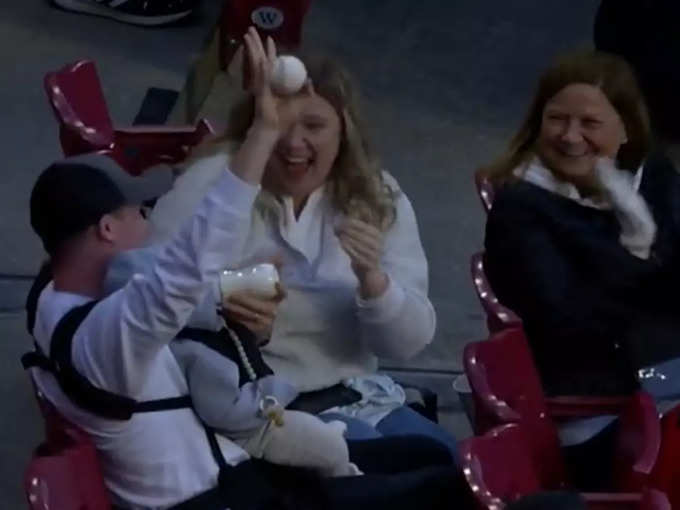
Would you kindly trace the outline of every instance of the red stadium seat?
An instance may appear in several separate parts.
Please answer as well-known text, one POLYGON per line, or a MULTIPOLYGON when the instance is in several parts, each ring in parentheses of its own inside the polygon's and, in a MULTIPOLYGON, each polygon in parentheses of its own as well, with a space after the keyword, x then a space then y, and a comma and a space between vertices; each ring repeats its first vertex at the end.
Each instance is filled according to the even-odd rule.
POLYGON ((486 341, 467 344, 464 354, 464 364, 475 402, 475 430, 480 434, 500 425, 518 423, 522 425, 529 437, 534 463, 537 467, 542 488, 558 489, 569 486, 569 479, 562 457, 555 420, 610 414, 620 415, 617 440, 617 465, 614 471, 614 483, 619 490, 637 490, 648 482, 659 452, 661 441, 661 430, 654 401, 648 393, 640 392, 631 397, 568 397, 545 398, 529 347, 521 329, 511 329, 496 334, 486 341))
POLYGON ((296 48, 301 44, 303 22, 311 4, 311 0, 273 0, 269 1, 255 0, 226 0, 220 22, 220 59, 222 70, 226 69, 229 65, 246 32, 250 26, 255 26, 262 37, 271 36, 281 50, 288 51, 296 48))
POLYGON ((470 266, 471 275, 476 292, 482 306, 486 314, 487 322, 487 327, 490 333, 494 333, 505 329, 512 328, 521 327, 522 323, 521 319, 511 310, 500 303, 490 285, 484 271, 483 253, 480 252, 473 255, 471 259, 470 266))
MULTIPOLYGON (((532 461, 528 437, 529 431, 524 430, 521 425, 514 424, 501 426, 490 430, 483 436, 471 438, 462 442, 460 448, 463 471, 479 509, 494 510, 502 509, 505 505, 528 495, 548 489, 540 484, 540 475, 532 461)), ((646 488, 632 492, 581 493, 589 509, 598 510, 610 509, 615 510, 633 509, 650 510, 670 510, 670 505, 664 493, 656 490, 646 488)))
POLYGON ((151 166, 162 163, 175 163, 186 158, 191 148, 201 142, 213 130, 205 120, 201 120, 196 127, 179 127, 149 126, 122 128, 116 129, 111 121, 94 62, 83 60, 57 71, 48 73, 44 81, 45 90, 59 124, 61 144, 65 157, 94 152, 110 156, 134 176, 151 166))

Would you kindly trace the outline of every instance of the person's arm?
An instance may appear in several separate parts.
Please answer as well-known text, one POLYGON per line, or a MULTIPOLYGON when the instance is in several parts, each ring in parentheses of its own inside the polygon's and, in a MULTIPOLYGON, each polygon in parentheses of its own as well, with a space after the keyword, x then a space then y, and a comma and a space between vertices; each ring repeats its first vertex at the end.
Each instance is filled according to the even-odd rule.
POLYGON ((254 122, 229 169, 225 167, 221 176, 202 201, 197 211, 161 250, 150 274, 137 274, 121 289, 99 302, 81 325, 73 339, 72 355, 74 367, 98 387, 134 398, 142 392, 148 376, 148 369, 159 352, 186 323, 191 313, 202 299, 221 269, 237 263, 241 255, 241 246, 266 163, 278 138, 278 113, 270 85, 270 77, 277 50, 269 37, 266 53, 255 29, 251 27, 245 39, 252 76, 252 92, 255 97, 256 110, 254 122))
MULTIPOLYGON (((105 282, 105 294, 108 295, 124 287, 134 274, 150 274, 154 267, 156 257, 164 245, 160 244, 144 248, 126 251, 119 254, 110 263, 105 282)), ((222 326, 222 321, 217 312, 220 305, 221 298, 218 281, 214 281, 209 287, 202 300, 195 308, 187 321, 187 325, 191 327, 213 330, 219 330, 222 326)))
POLYGON ((134 398, 139 394, 146 380, 147 369, 161 348, 171 340, 186 323, 191 313, 217 278, 220 269, 238 260, 244 224, 248 219, 258 188, 247 184, 225 169, 224 175, 206 197, 196 213, 160 252, 151 271, 145 274, 136 274, 123 288, 104 299, 95 306, 78 330, 73 340, 73 362, 75 367, 94 384, 102 388, 134 398))
POLYGON ((396 219, 385 235, 381 263, 381 268, 387 278, 387 286, 381 295, 368 298, 357 297, 357 306, 361 338, 377 356, 396 359, 408 359, 422 350, 433 338, 436 326, 436 314, 428 296, 428 263, 421 243, 415 214, 408 198, 398 190, 395 197, 396 219))
POLYGON ((166 242, 172 238, 197 209, 204 197, 219 179, 225 167, 231 167, 232 163, 227 153, 221 152, 202 157, 191 162, 186 168, 182 174, 175 179, 172 189, 158 199, 149 216, 151 235, 151 242, 158 244, 166 242))
POLYGON ((275 397, 284 408, 297 397, 298 391, 285 381, 273 375, 264 377, 254 382, 248 382, 239 388, 239 371, 237 365, 229 359, 197 341, 172 341, 170 347, 187 379, 194 408, 199 416, 207 425, 216 429, 228 436, 245 434, 253 432, 266 423, 267 419, 260 414, 260 402, 267 396, 275 397))

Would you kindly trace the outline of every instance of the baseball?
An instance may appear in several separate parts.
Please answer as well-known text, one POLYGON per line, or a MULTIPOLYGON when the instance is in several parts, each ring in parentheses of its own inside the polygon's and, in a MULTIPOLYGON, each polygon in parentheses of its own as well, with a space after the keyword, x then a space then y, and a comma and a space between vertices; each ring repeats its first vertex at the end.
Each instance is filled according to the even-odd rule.
POLYGON ((305 83, 307 76, 307 72, 305 66, 301 60, 294 56, 290 55, 280 55, 276 59, 272 73, 271 82, 272 88, 274 92, 280 95, 291 95, 300 91, 305 83))

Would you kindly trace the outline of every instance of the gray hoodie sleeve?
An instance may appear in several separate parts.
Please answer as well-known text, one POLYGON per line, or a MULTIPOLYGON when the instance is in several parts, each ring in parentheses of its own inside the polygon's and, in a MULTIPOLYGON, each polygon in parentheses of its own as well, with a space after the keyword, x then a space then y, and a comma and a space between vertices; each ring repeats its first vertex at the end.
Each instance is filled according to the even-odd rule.
MULTIPOLYGON (((150 274, 157 259, 157 255, 161 250, 164 244, 157 244, 144 248, 126 251, 119 254, 110 263, 104 286, 105 295, 108 295, 125 286, 134 274, 150 274)), ((205 295, 190 317, 187 325, 191 327, 215 330, 220 329, 221 325, 217 311, 220 300, 219 284, 216 282, 205 295)))
POLYGON ((287 382, 273 375, 264 377, 254 382, 249 382, 239 388, 239 373, 237 365, 229 359, 216 353, 208 347, 198 342, 188 340, 171 342, 170 347, 187 380, 195 411, 205 423, 231 438, 248 437, 268 421, 260 415, 260 402, 267 396, 275 397, 282 406, 286 407, 298 394, 297 390, 287 382))

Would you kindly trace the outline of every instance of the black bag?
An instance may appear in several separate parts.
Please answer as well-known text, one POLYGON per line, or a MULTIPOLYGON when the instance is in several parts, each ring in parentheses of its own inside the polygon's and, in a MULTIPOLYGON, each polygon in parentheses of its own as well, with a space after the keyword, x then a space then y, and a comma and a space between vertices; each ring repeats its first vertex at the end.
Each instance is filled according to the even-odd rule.
POLYGON ((342 384, 335 385, 324 389, 301 393, 296 399, 287 406, 287 409, 301 411, 316 415, 322 412, 337 406, 343 406, 352 404, 361 400, 363 394, 353 389, 347 387, 342 384))

